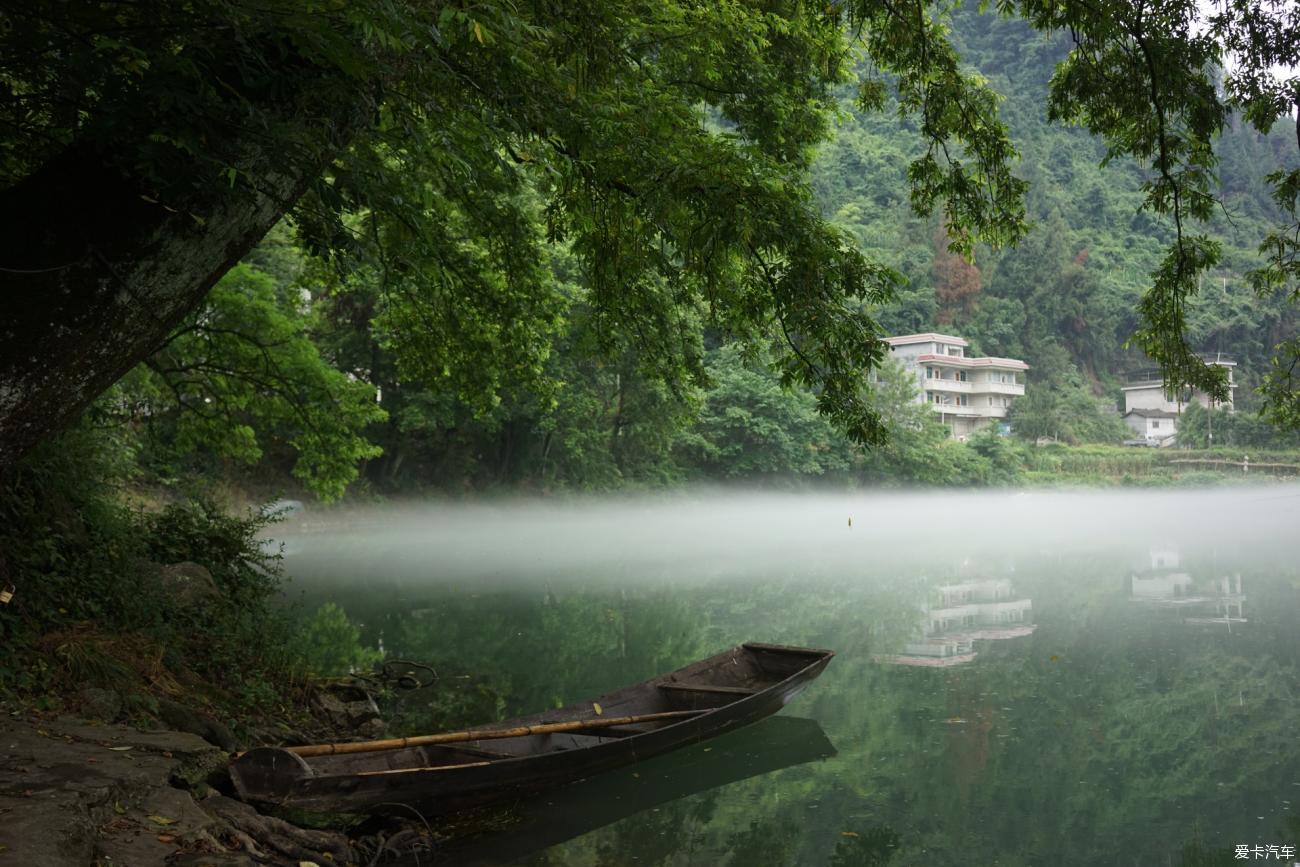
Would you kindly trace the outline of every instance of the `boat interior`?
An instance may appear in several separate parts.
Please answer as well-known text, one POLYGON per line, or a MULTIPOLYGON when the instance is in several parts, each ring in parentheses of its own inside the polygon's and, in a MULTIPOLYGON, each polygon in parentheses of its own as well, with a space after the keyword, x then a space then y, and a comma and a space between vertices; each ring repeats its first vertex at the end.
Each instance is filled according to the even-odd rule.
MULTIPOLYGON (((665 675, 586 701, 550 711, 496 723, 489 728, 504 728, 595 718, 597 703, 603 718, 637 716, 673 711, 707 710, 726 706, 773 687, 825 654, 820 651, 807 651, 756 644, 745 644, 665 675)), ((314 757, 307 760, 316 777, 424 768, 446 768, 471 765, 538 754, 575 750, 645 733, 683 720, 679 717, 611 727, 475 741, 444 745, 430 745, 375 752, 314 757)))

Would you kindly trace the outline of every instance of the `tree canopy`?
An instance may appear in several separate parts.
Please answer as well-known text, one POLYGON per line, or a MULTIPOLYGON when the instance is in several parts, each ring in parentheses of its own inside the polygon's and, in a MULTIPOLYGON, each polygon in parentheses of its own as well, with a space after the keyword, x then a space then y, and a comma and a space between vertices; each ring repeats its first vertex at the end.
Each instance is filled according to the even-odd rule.
MULTIPOLYGON (((548 389, 547 351, 570 311, 554 262, 565 257, 582 287, 592 347, 610 357, 632 350, 640 368, 678 393, 707 377, 697 323, 767 354, 783 383, 810 386, 821 412, 860 442, 878 441, 883 431, 863 375, 885 355, 874 310, 896 295, 901 274, 817 213, 806 172, 835 112, 834 88, 857 76, 860 108, 908 116, 919 142, 906 172, 916 213, 942 212, 953 253, 1014 242, 1025 232, 1024 192, 994 89, 963 64, 949 32, 947 6, 921 2, 623 3, 289 3, 270 8, 237 0, 59 3, 5 4, 0 35, 0 266, 10 289, 0 297, 0 464, 10 462, 162 345, 199 310, 211 287, 285 214, 331 276, 322 280, 339 300, 362 292, 376 341, 395 352, 399 378, 439 388, 489 412, 506 389, 548 389)), ((1266 70, 1297 61, 1297 10, 1270 2, 1228 2, 1203 20, 1195 2, 998 4, 997 11, 1070 36, 1074 47, 1051 80, 1050 111, 1105 138, 1109 158, 1130 155, 1148 166, 1145 207, 1174 226, 1173 240, 1142 302, 1138 342, 1178 382, 1222 392, 1223 384, 1186 346, 1186 305, 1219 246, 1195 226, 1213 211, 1214 138, 1234 111, 1264 131, 1297 99, 1295 79, 1278 83, 1266 70)), ((1295 291, 1294 225, 1260 240, 1270 257, 1255 279, 1259 291, 1295 291)), ((1280 418, 1300 414, 1286 359, 1295 342, 1282 346, 1269 400, 1280 418)), ((1294 217, 1300 169, 1272 178, 1279 204, 1294 217)))

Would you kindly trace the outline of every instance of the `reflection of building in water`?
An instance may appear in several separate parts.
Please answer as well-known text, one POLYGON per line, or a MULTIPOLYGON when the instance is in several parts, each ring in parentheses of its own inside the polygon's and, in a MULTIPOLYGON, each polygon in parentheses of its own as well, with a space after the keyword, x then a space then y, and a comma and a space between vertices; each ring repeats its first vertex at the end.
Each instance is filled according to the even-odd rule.
POLYGON ((1185 623, 1206 624, 1223 624, 1246 623, 1241 577, 1239 573, 1208 579, 1198 580, 1182 568, 1178 551, 1170 548, 1152 548, 1149 552, 1149 566, 1131 573, 1131 600, 1155 608, 1177 611, 1185 623))
POLYGON ((901 654, 891 657, 885 657, 881 660, 900 665, 943 667, 957 665, 973 661, 977 655, 973 648, 973 642, 935 637, 912 641, 905 645, 901 654))
POLYGON ((985 580, 940 586, 937 590, 937 605, 925 607, 921 624, 922 636, 906 644, 901 654, 882 660, 901 665, 944 667, 972 662, 977 654, 974 641, 1007 639, 1031 634, 1037 628, 1032 622, 1032 601, 1026 598, 1015 598, 1011 582, 1006 580, 985 580))

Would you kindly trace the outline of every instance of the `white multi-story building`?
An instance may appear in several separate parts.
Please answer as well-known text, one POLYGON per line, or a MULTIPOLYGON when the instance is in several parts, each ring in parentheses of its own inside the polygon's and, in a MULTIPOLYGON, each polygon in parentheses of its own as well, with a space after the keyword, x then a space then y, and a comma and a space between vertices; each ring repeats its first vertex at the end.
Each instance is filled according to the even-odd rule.
POLYGON ((1182 410, 1193 401, 1204 407, 1233 411, 1236 385, 1234 378, 1235 361, 1219 352, 1200 356, 1205 363, 1224 368, 1227 376, 1229 395, 1227 401, 1212 401, 1206 393, 1197 391, 1175 394, 1166 389, 1163 376, 1159 369, 1151 368, 1130 372, 1122 389, 1124 397, 1124 420, 1137 436, 1155 444, 1172 444, 1182 410))
POLYGON ((996 357, 972 357, 965 354, 969 343, 962 338, 933 332, 885 338, 894 357, 916 376, 920 393, 918 400, 930 404, 955 437, 963 439, 975 431, 1005 418, 1013 400, 1025 393, 1024 376, 1029 366, 1022 360, 996 357))

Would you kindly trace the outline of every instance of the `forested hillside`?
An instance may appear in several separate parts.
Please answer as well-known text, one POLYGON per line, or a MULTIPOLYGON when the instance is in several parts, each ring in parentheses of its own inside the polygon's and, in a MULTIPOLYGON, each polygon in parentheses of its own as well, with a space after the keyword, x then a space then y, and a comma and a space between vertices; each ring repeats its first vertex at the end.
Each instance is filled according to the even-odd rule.
MULTIPOLYGON (((1009 478, 1004 448, 949 443, 929 414, 909 405, 907 381, 886 369, 877 407, 893 436, 888 445, 864 452, 818 414, 814 395, 799 385, 784 390, 768 358, 725 344, 703 309, 687 305, 653 331, 673 344, 633 346, 594 306, 575 251, 560 243, 541 243, 546 258, 531 265, 549 289, 521 311, 516 333, 507 333, 454 304, 420 327, 435 335, 449 328, 484 354, 528 345, 516 367, 467 373, 436 352, 409 351, 410 320, 426 315, 366 267, 343 274, 299 250, 292 225, 283 224, 218 289, 169 343, 98 404, 95 418, 139 434, 138 453, 147 474, 166 480, 197 471, 282 490, 290 477, 324 497, 337 497, 360 475, 371 490, 600 489, 694 481, 837 479, 843 482, 983 483, 1009 478), (703 379, 689 369, 692 357, 702 364, 703 379)), ((1137 303, 1173 234, 1167 222, 1139 209, 1147 171, 1125 158, 1103 164, 1106 147, 1086 131, 1048 122, 1045 98, 1050 72, 1068 49, 1063 37, 1046 39, 1022 22, 963 9, 951 22, 956 47, 1005 99, 1000 107, 1022 156, 1016 172, 1030 183, 1026 210, 1035 228, 1019 245, 996 252, 977 245, 972 263, 952 251, 941 218, 921 219, 910 210, 907 168, 919 148, 915 117, 856 109, 855 90, 845 86, 837 125, 812 165, 818 205, 871 256, 896 266, 907 281, 875 315, 887 334, 935 330, 965 335, 976 352, 1023 358, 1031 365, 1026 396, 1012 410, 1019 436, 1115 444, 1127 435, 1116 410, 1123 371, 1149 363, 1124 345, 1138 324, 1137 303)), ((1223 203, 1210 228, 1224 243, 1223 263, 1206 279, 1188 320, 1193 348, 1227 353, 1237 360, 1239 420, 1218 419, 1219 442, 1286 446, 1291 439, 1254 420, 1257 386, 1276 342, 1297 330, 1296 311, 1283 297, 1258 297, 1245 286, 1244 272, 1260 264, 1255 245, 1282 217, 1268 196, 1264 175, 1296 162, 1293 122, 1284 120, 1266 137, 1237 122, 1223 138, 1220 171, 1223 203)), ((490 249, 464 242, 451 266, 486 286, 508 287, 511 278, 490 249)))
MULTIPOLYGON (((1048 40, 1024 23, 962 9, 953 20, 953 37, 963 56, 1005 97, 1001 110, 1022 156, 1016 173, 1030 182, 1027 210, 1035 229, 1016 248, 995 252, 980 248, 972 265, 947 251, 947 239, 937 223, 909 216, 906 168, 910 160, 908 122, 879 114, 862 114, 845 99, 845 116, 815 167, 815 185, 825 213, 858 237, 864 249, 899 262, 910 283, 882 313, 881 322, 892 334, 936 330, 967 336, 976 352, 1022 358, 1031 365, 1026 398, 1017 406, 1016 419, 1021 433, 1100 441, 1114 437, 1119 382, 1126 370, 1151 365, 1125 344, 1138 326, 1137 303, 1173 234, 1172 225, 1139 210, 1148 173, 1127 158, 1102 166, 1106 147, 1086 131, 1048 122, 1045 96, 1054 65, 1069 51, 1065 36, 1048 40)), ((1297 330, 1297 314, 1284 296, 1258 298, 1247 286, 1245 272, 1259 266, 1258 240, 1283 219, 1263 180, 1272 171, 1296 166, 1294 123, 1282 121, 1265 137, 1237 121, 1221 139, 1221 202, 1209 230, 1223 242, 1223 261, 1206 279, 1189 315, 1189 340, 1197 351, 1224 352, 1238 361, 1238 408, 1251 413, 1260 405, 1254 391, 1267 367, 1274 345, 1297 330)))

